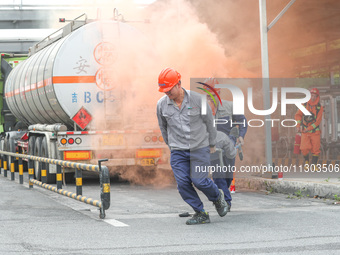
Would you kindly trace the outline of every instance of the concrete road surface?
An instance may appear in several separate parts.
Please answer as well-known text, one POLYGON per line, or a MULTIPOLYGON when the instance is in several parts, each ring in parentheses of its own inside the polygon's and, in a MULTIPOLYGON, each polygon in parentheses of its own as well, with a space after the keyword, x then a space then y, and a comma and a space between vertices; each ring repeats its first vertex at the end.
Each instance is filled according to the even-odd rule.
MULTIPOLYGON (((0 175, 0 254, 159 254, 307 254, 340 254, 340 205, 334 205, 334 201, 308 198, 296 199, 288 199, 287 195, 259 193, 247 191, 239 191, 233 195, 232 211, 222 218, 218 216, 211 202, 207 201, 203 194, 199 193, 211 218, 211 224, 188 226, 184 224, 187 219, 178 217, 179 212, 192 211, 182 200, 174 185, 161 189, 118 183, 111 183, 111 208, 106 211, 106 220, 100 220, 98 210, 94 207, 37 187, 28 190, 27 183, 21 185, 0 175)), ((94 179, 90 181, 84 180, 83 195, 96 199, 100 197, 98 180, 94 179)), ((65 189, 75 192, 74 185, 68 185, 65 189)))

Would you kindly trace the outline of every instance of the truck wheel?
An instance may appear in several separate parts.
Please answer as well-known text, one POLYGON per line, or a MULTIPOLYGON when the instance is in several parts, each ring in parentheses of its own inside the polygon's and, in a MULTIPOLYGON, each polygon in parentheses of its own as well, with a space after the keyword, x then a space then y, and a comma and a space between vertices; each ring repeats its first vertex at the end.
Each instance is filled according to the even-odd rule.
MULTIPOLYGON (((34 150, 34 156, 40 157, 41 155, 41 149, 42 137, 37 137, 35 141, 34 150)), ((34 167, 35 179, 39 181, 41 180, 41 162, 37 161, 34 161, 34 167)))
MULTIPOLYGON (((48 154, 47 140, 45 136, 42 140, 41 149, 41 157, 43 157, 50 158, 48 154)), ((56 175, 54 174, 50 174, 49 171, 49 165, 50 164, 46 163, 47 181, 48 184, 56 184, 56 175)))

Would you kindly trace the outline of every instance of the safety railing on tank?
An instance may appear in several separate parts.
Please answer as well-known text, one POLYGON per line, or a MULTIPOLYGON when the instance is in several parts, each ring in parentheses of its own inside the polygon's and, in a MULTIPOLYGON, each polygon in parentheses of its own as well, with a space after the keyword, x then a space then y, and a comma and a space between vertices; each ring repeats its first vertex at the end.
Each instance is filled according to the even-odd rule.
POLYGON ((33 184, 37 185, 43 188, 88 204, 98 207, 100 210, 100 218, 105 219, 105 212, 110 206, 110 179, 108 167, 100 165, 103 161, 107 161, 107 159, 99 160, 97 165, 86 164, 47 158, 15 153, 0 151, 0 174, 4 171, 4 177, 8 177, 8 171, 10 171, 10 177, 13 182, 15 179, 15 171, 18 170, 19 174, 19 183, 24 184, 23 167, 23 159, 27 159, 28 163, 29 188, 33 188, 33 184), (100 193, 100 201, 82 195, 82 170, 95 172, 99 173, 101 190, 100 193), (62 171, 61 167, 75 168, 76 184, 76 193, 70 192, 66 190, 62 189, 62 171), (56 182, 56 187, 48 184, 46 184, 47 180, 47 164, 57 165, 56 182), (36 161, 41 162, 41 182, 35 179, 34 178, 34 173, 33 162, 36 161), (16 157, 18 160, 18 169, 16 169, 15 162, 16 157), (12 160, 8 169, 9 156, 12 160))

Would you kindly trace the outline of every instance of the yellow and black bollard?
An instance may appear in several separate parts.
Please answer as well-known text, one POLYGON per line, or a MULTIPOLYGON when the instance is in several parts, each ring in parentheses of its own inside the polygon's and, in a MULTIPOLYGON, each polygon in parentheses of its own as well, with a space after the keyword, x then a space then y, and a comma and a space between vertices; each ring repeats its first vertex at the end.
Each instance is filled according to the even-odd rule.
POLYGON ((19 159, 19 167, 18 165, 19 169, 19 183, 22 184, 23 184, 23 161, 21 157, 19 159))
POLYGON ((61 167, 60 165, 57 165, 56 182, 57 180, 57 189, 62 189, 62 180, 63 182, 61 167))
POLYGON ((43 183, 47 183, 47 166, 46 168, 47 164, 45 162, 41 162, 41 182, 43 183))
POLYGON ((76 183, 76 192, 77 196, 80 195, 82 195, 82 170, 77 168, 76 169, 75 173, 76 183))
POLYGON ((32 184, 31 179, 34 179, 34 171, 33 164, 33 160, 29 159, 28 160, 28 165, 29 181, 29 188, 33 188, 33 182, 32 184))
POLYGON ((15 179, 15 165, 14 160, 15 162, 15 157, 11 156, 10 155, 11 161, 10 168, 11 176, 11 180, 14 181, 15 179))
POLYGON ((7 177, 7 156, 6 155, 2 156, 4 157, 3 164, 4 173, 4 177, 7 177))
POLYGON ((103 219, 105 218, 105 210, 107 210, 110 206, 110 178, 108 168, 105 166, 101 166, 101 163, 109 160, 107 159, 103 159, 98 161, 99 168, 100 174, 101 195, 102 206, 100 209, 100 218, 103 219))

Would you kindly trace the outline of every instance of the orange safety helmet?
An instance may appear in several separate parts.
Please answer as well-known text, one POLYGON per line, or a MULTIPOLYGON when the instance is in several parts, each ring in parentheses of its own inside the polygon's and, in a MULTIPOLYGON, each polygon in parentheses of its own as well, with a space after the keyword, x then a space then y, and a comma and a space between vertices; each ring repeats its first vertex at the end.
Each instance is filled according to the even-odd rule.
POLYGON ((319 97, 320 94, 318 89, 316 88, 312 88, 310 92, 311 93, 317 94, 319 97))
POLYGON ((158 80, 159 90, 159 92, 167 92, 171 90, 180 80, 181 79, 181 75, 175 70, 172 68, 165 68, 160 72, 158 80))
MULTIPOLYGON (((219 92, 220 90, 220 88, 215 88, 215 85, 220 83, 218 81, 216 78, 214 78, 211 77, 206 79, 205 78, 204 83, 210 86, 215 89, 216 92, 219 92)), ((213 91, 207 86, 202 87, 210 92, 213 91)))

